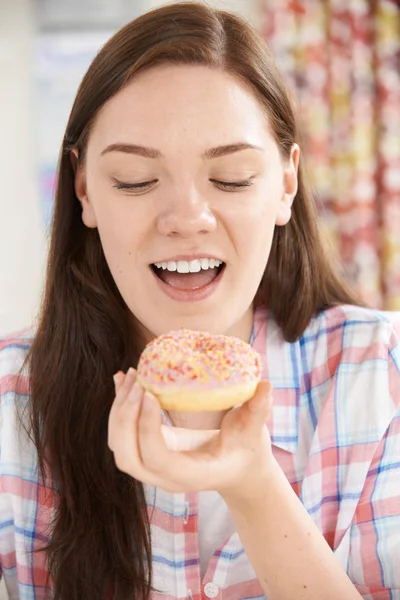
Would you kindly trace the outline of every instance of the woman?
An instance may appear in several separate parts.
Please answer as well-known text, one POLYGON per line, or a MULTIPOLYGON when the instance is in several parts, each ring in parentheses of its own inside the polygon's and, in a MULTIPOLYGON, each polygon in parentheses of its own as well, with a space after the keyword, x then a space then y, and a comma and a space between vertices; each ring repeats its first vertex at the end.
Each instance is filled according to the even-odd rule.
POLYGON ((124 27, 101 50, 84 77, 71 112, 61 152, 45 292, 40 319, 35 331, 4 340, 0 356, 2 405, 2 471, 1 562, 10 598, 54 598, 58 600, 149 598, 312 599, 400 598, 400 513, 396 446, 400 438, 400 336, 385 314, 362 308, 326 259, 319 235, 313 202, 305 182, 294 114, 279 72, 259 35, 236 16, 197 4, 176 4, 150 12, 124 27), (263 355, 263 379, 253 400, 224 414, 167 414, 135 383, 135 364, 145 344, 153 337, 180 327, 234 335, 250 343, 263 355))

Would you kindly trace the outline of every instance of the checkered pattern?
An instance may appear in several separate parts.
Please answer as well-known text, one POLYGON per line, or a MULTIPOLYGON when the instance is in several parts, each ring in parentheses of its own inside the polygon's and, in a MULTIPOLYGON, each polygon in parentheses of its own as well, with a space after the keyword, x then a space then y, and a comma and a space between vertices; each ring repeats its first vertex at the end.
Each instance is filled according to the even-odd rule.
MULTIPOLYGON (((267 310, 260 309, 255 313, 253 346, 262 354, 264 369, 263 377, 271 381, 274 388, 274 406, 268 423, 275 455, 293 488, 334 551, 336 556, 363 597, 368 600, 400 600, 400 328, 388 314, 349 306, 341 306, 324 311, 312 320, 301 339, 293 343, 284 342, 278 327, 267 310)), ((16 410, 25 408, 29 401, 27 371, 17 387, 15 376, 31 343, 32 332, 26 332, 0 342, 1 444, 0 482, 0 560, 10 599, 39 600, 44 597, 45 563, 42 553, 31 554, 47 539, 50 521, 56 504, 55 491, 50 487, 44 488, 38 480, 35 451, 31 443, 16 425, 16 410)), ((236 533, 215 551, 202 582, 199 574, 198 525, 198 493, 172 494, 145 485, 152 532, 154 577, 153 584, 159 591, 153 594, 153 600, 199 599, 208 597, 230 600, 261 600, 265 597, 236 533)))

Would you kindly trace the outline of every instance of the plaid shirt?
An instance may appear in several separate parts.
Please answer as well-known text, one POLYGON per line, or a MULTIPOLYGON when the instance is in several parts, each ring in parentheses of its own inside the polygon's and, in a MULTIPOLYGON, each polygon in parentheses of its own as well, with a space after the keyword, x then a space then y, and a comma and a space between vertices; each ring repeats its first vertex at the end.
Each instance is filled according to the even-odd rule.
MULTIPOLYGON (((302 337, 294 343, 284 342, 279 328, 267 311, 261 308, 255 313, 253 346, 262 354, 264 368, 263 377, 271 381, 274 389, 274 406, 268 422, 275 455, 292 486, 358 590, 366 600, 400 600, 400 329, 389 314, 350 306, 341 306, 324 311, 313 319, 302 337)), ((16 427, 16 407, 29 403, 27 372, 17 388, 15 376, 30 345, 31 337, 25 333, 0 342, 1 446, 0 560, 10 599, 30 600, 43 598, 46 571, 43 553, 31 554, 47 540, 49 524, 56 505, 55 491, 45 490, 38 479, 34 446, 16 427)), ((153 600, 201 599, 253 600, 265 598, 237 534, 233 535, 215 551, 202 581, 199 574, 198 528, 198 493, 173 494, 145 485, 151 524, 154 574, 153 585, 160 591, 152 594, 153 600)))

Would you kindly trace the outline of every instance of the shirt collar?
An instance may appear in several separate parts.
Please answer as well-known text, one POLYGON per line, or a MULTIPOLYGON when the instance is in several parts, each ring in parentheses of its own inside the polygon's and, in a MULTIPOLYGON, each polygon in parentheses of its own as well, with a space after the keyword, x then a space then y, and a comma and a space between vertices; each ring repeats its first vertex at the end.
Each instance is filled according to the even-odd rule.
POLYGON ((254 317, 254 339, 251 346, 261 354, 262 364, 262 379, 270 381, 272 385, 273 404, 270 416, 267 421, 272 444, 292 454, 296 452, 298 444, 298 423, 301 388, 301 374, 299 370, 301 363, 301 349, 299 341, 291 343, 284 340, 281 329, 276 323, 268 310, 264 308, 257 308, 254 317))

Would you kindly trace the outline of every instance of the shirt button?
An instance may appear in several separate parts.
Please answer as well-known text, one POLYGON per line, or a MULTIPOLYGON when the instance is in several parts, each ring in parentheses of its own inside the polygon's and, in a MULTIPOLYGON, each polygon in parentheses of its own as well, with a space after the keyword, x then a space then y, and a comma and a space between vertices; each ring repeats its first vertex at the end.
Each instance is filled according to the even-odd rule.
POLYGON ((217 597, 219 593, 219 589, 217 585, 212 582, 208 582, 204 587, 204 591, 205 595, 209 598, 215 598, 217 597))

